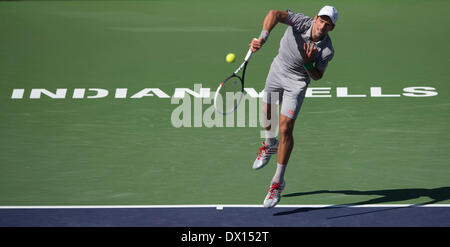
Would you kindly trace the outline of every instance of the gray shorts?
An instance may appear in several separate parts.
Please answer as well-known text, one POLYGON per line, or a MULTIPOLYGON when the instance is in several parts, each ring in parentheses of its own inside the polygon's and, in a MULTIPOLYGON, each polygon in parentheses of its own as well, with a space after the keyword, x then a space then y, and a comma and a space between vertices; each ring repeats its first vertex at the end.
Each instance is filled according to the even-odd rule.
POLYGON ((263 96, 263 102, 267 104, 281 104, 281 114, 292 119, 296 119, 299 112, 302 104, 305 97, 306 91, 309 84, 308 82, 301 80, 293 80, 287 77, 282 73, 278 73, 271 70, 267 78, 263 96))

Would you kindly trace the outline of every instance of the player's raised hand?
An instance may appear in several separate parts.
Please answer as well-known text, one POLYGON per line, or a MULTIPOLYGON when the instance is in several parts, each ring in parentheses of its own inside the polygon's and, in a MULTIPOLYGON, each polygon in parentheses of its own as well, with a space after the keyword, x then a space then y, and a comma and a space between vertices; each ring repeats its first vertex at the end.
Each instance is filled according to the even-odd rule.
POLYGON ((264 43, 264 39, 260 37, 261 38, 256 39, 252 39, 252 41, 249 45, 251 48, 252 52, 256 52, 257 51, 262 47, 264 43))
POLYGON ((312 61, 313 60, 315 55, 318 51, 318 50, 315 46, 313 42, 307 42, 309 43, 304 43, 303 48, 301 52, 302 58, 303 56, 303 61, 304 63, 308 63, 312 61))

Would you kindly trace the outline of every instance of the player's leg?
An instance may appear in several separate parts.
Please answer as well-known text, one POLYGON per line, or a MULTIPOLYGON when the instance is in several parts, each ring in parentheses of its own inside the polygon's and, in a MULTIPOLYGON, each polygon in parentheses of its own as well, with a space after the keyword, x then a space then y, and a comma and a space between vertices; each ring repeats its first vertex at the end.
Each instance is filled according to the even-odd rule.
MULTIPOLYGON (((262 107, 263 119, 262 118, 265 131, 265 143, 268 145, 272 145, 276 143, 277 141, 276 139, 278 132, 279 125, 278 110, 279 99, 275 102, 271 103, 264 103, 262 107), (271 117, 274 116, 273 118, 271 117)), ((271 98, 279 98, 280 92, 271 92, 272 96, 271 98)), ((269 102, 271 101, 266 101, 269 102)))
POLYGON ((276 206, 279 202, 281 198, 281 193, 285 186, 284 176, 287 166, 288 161, 294 144, 293 131, 295 123, 295 119, 290 118, 285 116, 282 113, 280 116, 280 140, 278 148, 277 161, 277 167, 269 188, 269 191, 264 201, 264 207, 269 208, 276 206))
POLYGON ((270 208, 276 206, 279 202, 281 198, 281 193, 285 187, 285 183, 284 176, 291 153, 294 146, 293 129, 294 131, 295 121, 299 112, 304 99, 307 86, 307 83, 299 83, 297 84, 289 85, 283 96, 283 103, 281 109, 279 129, 280 127, 280 142, 278 148, 277 167, 269 188, 269 191, 264 201, 264 206, 270 208))
POLYGON ((265 128, 265 143, 268 144, 272 144, 276 139, 276 135, 274 135, 271 133, 272 127, 273 124, 274 126, 273 125, 274 128, 272 129, 276 129, 278 127, 270 122, 272 121, 271 115, 272 117, 272 112, 271 107, 272 109, 273 104, 269 103, 264 103, 262 107, 264 130, 265 128))
POLYGON ((277 111, 281 93, 276 89, 266 86, 263 101, 264 103, 262 107, 263 117, 262 121, 264 126, 265 132, 265 141, 263 141, 261 146, 257 152, 257 156, 253 164, 253 169, 260 169, 268 164, 272 155, 277 153, 279 141, 276 139, 278 126, 278 111, 277 111))
POLYGON ((286 168, 292 150, 294 145, 293 131, 295 124, 295 119, 290 118, 282 114, 280 116, 280 141, 278 149, 277 160, 277 169, 275 174, 272 180, 272 183, 280 183, 284 181, 284 172, 286 168))

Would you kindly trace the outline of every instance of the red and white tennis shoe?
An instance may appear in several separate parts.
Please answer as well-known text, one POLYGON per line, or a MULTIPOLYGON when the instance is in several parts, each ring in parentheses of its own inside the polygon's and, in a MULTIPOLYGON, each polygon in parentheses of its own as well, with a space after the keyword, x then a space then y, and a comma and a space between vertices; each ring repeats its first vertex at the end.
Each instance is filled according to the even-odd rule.
POLYGON ((267 208, 272 208, 276 206, 279 202, 281 199, 281 193, 285 187, 285 181, 281 182, 283 183, 271 183, 268 193, 264 201, 264 207, 267 208))
POLYGON ((262 146, 258 149, 257 153, 257 157, 255 161, 254 160, 253 169, 256 170, 262 168, 266 165, 267 165, 270 160, 270 158, 272 154, 276 154, 278 150, 278 147, 279 141, 275 139, 275 143, 271 145, 266 145, 265 142, 262 142, 262 146))

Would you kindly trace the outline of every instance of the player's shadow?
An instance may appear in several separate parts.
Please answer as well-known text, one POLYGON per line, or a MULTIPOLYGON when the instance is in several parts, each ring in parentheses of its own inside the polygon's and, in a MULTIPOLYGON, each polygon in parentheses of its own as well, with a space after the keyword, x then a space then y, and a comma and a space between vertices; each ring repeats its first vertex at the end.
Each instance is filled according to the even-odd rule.
MULTIPOLYGON (((431 199, 431 200, 425 203, 418 204, 412 206, 417 206, 421 205, 438 203, 450 199, 450 187, 439 187, 441 188, 427 189, 418 188, 404 189, 376 190, 367 191, 347 190, 337 190, 333 191, 327 190, 322 190, 307 192, 302 192, 294 193, 283 195, 283 197, 293 197, 320 194, 332 193, 336 194, 353 195, 371 195, 380 196, 375 198, 363 201, 347 204, 345 205, 355 205, 378 204, 387 203, 410 200, 422 197, 427 197, 431 199)), ((279 216, 316 210, 330 209, 341 205, 334 205, 329 207, 315 208, 308 207, 304 208, 300 208, 288 211, 276 213, 275 216, 279 216)))

